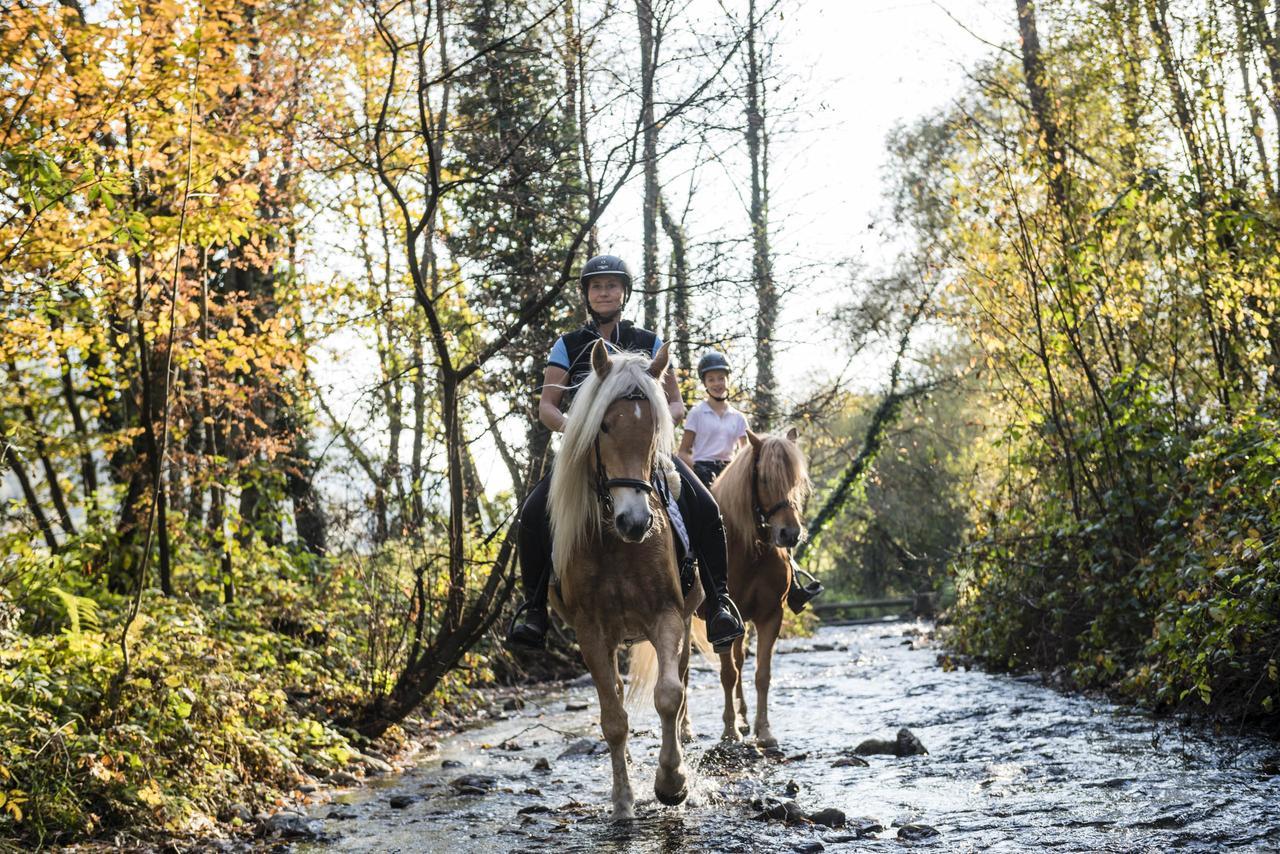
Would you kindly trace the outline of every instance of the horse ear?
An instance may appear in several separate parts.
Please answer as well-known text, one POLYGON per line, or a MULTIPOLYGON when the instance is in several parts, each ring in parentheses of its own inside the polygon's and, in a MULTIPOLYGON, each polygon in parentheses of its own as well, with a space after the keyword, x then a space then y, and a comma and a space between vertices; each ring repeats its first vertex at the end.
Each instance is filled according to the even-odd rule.
POLYGON ((763 444, 763 438, 754 432, 755 431, 747 430, 747 437, 754 451, 758 452, 763 444))
POLYGON ((787 431, 785 435, 788 441, 795 443, 799 436, 799 433, 796 427, 792 426, 787 431))
POLYGON ((602 379, 607 377, 612 367, 612 363, 609 356, 607 346, 602 339, 597 339, 592 349, 591 358, 592 367, 596 374, 602 379))
POLYGON ((669 344, 663 343, 657 354, 653 359, 647 371, 653 378, 660 380, 669 362, 669 344))

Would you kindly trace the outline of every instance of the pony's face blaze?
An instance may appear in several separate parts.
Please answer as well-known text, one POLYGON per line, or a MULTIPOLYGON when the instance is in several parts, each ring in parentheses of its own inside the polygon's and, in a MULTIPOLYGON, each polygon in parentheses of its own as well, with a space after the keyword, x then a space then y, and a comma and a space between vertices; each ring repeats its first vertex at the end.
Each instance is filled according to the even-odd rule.
MULTIPOLYGON (((600 435, 601 460, 609 478, 625 478, 650 483, 655 429, 652 407, 648 400, 621 399, 611 404, 603 420, 600 435)), ((653 511, 645 491, 629 486, 612 486, 609 490, 613 515, 611 521, 620 538, 628 542, 640 542, 646 538, 653 525, 653 511)))

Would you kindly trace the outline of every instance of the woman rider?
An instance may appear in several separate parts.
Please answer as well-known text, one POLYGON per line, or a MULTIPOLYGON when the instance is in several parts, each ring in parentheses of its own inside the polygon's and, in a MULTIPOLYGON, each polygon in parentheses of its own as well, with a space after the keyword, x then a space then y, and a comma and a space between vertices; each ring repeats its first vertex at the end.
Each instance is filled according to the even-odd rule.
MULTIPOLYGON (((632 291, 632 275, 626 263, 615 255, 599 255, 588 260, 580 274, 580 291, 591 318, 583 327, 558 338, 547 360, 538 410, 539 418, 551 431, 562 432, 567 420, 562 408, 568 405, 564 391, 574 389, 591 370, 590 347, 600 338, 615 351, 638 351, 654 357, 662 344, 658 335, 621 319, 621 313, 632 291)), ((707 636, 714 647, 725 648, 745 632, 727 591, 727 558, 724 529, 719 510, 711 494, 687 466, 678 459, 674 461, 683 486, 677 503, 684 518, 707 597, 707 636)), ((546 476, 533 488, 520 511, 519 555, 526 602, 509 631, 507 641, 511 645, 541 649, 548 629, 547 594, 552 569, 550 528, 546 509, 550 477, 546 476)), ((673 370, 669 368, 662 380, 674 421, 683 420, 685 409, 673 370)))
MULTIPOLYGON (((748 423, 744 415, 729 402, 728 380, 732 369, 727 359, 722 353, 713 350, 707 352, 700 358, 697 369, 706 393, 706 399, 693 407, 686 418, 678 455, 697 475, 708 488, 728 464, 737 450, 747 443, 748 423)), ((802 611, 809 601, 825 592, 823 585, 798 566, 792 557, 791 585, 787 597, 788 606, 796 613, 802 611), (803 586, 798 582, 802 573, 812 582, 803 586)))

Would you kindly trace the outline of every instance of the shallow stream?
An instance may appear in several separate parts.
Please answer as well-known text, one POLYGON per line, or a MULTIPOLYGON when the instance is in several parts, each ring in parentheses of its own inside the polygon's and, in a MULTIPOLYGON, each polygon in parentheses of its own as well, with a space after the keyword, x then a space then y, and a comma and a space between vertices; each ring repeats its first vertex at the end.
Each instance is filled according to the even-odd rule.
POLYGON ((696 740, 687 746, 687 762, 698 772, 688 802, 677 808, 659 806, 651 793, 660 732, 651 704, 631 712, 632 781, 637 797, 637 821, 615 826, 609 818, 609 766, 607 753, 561 756, 580 739, 600 740, 595 692, 589 683, 523 695, 523 708, 492 712, 492 721, 449 739, 412 771, 316 808, 331 842, 306 846, 308 851, 451 852, 614 852, 892 850, 915 847, 949 851, 1155 851, 1280 850, 1280 747, 1268 741, 1157 719, 1098 699, 1064 695, 1043 686, 1039 680, 941 668, 925 624, 893 624, 821 629, 814 637, 783 640, 775 664, 770 718, 781 752, 762 757, 747 751, 730 753, 732 771, 711 762, 721 729, 721 691, 715 670, 696 661, 689 694, 696 740), (755 817, 768 799, 793 800, 806 812, 835 807, 849 817, 844 828, 755 817), (865 757, 865 768, 848 754, 866 738, 892 739, 905 726, 925 745, 928 755, 865 757), (914 842, 898 837, 904 825, 923 825, 938 832, 914 842), (481 775, 469 789, 455 782, 465 775, 481 775))

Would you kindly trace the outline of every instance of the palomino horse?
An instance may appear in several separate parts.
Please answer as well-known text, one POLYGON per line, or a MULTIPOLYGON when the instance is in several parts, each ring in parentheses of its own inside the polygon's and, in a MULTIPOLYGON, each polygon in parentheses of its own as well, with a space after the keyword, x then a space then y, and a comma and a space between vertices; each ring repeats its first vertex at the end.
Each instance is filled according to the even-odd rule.
POLYGON ((601 727, 611 754, 613 819, 624 820, 635 817, 627 754, 628 721, 618 669, 618 648, 624 643, 643 639, 653 644, 659 671, 652 695, 662 723, 662 744, 654 788, 658 801, 671 806, 687 797, 687 774, 677 730, 686 699, 682 676, 688 664, 691 615, 703 596, 696 584, 688 598, 682 595, 672 531, 652 485, 655 468, 662 470, 668 484, 679 483, 670 460, 674 449, 673 426, 667 403, 657 380, 668 365, 668 352, 665 344, 653 360, 634 354, 609 355, 602 341, 592 350, 592 371, 577 392, 550 483, 549 508, 557 583, 551 589, 551 604, 572 628, 599 695, 601 727))
MULTIPOLYGON (((748 434, 749 446, 738 453, 713 484, 712 490, 724 518, 728 550, 728 583, 730 595, 739 608, 744 621, 754 622, 757 630, 755 734, 758 745, 769 747, 777 744, 770 729, 767 704, 774 644, 779 636, 792 570, 788 549, 797 545, 805 532, 800 510, 810 487, 804 455, 796 443, 797 431, 792 427, 785 436, 748 434)), ((745 724, 747 712, 742 683, 742 670, 745 657, 745 637, 737 640, 729 651, 721 653, 720 675, 725 697, 723 740, 740 741, 739 719, 745 724)))

